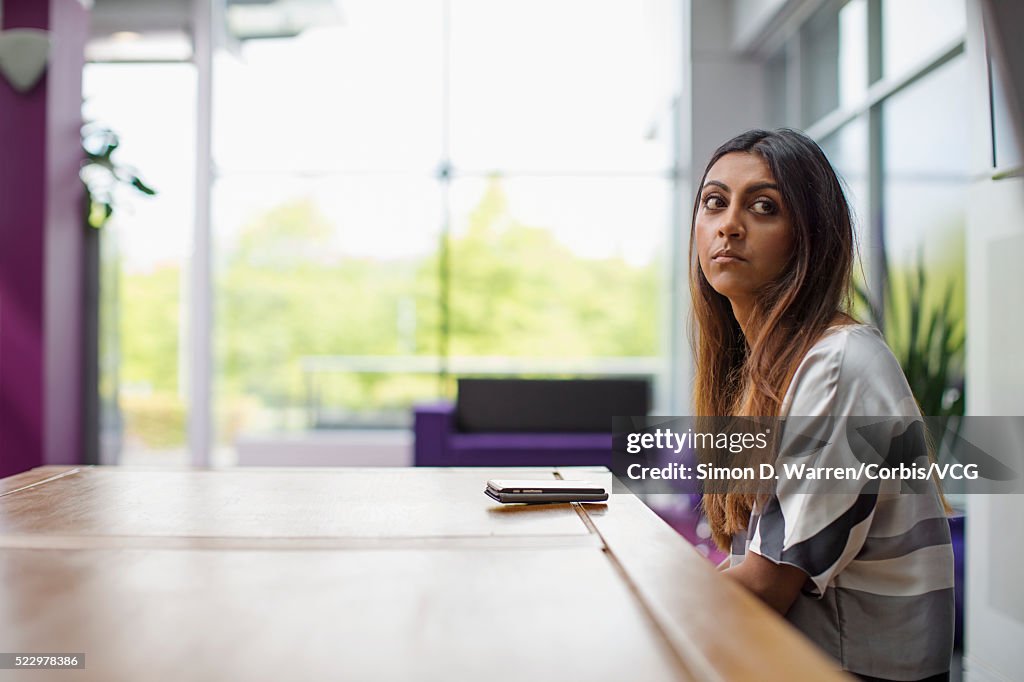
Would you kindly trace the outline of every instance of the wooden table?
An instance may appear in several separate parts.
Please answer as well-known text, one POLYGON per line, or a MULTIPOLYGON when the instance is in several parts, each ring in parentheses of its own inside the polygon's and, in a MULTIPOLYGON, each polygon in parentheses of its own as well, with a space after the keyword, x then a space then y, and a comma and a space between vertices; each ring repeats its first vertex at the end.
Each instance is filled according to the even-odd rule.
POLYGON ((795 630, 713 569, 695 550, 632 495, 613 495, 607 504, 498 505, 481 493, 487 478, 587 478, 611 482, 606 471, 571 469, 292 469, 148 470, 95 467, 42 467, 0 481, 0 650, 7 652, 85 652, 86 669, 54 672, 0 670, 0 679, 136 680, 534 680, 847 679, 795 630))

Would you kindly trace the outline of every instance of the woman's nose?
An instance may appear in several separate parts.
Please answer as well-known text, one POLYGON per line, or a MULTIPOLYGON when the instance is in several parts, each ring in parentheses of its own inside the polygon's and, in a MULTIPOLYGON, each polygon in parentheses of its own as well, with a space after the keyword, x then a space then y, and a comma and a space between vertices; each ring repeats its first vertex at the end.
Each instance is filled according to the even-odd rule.
POLYGON ((745 229, 742 224, 737 215, 730 211, 723 216, 723 220, 719 224, 718 233, 720 237, 741 238, 745 233, 745 229))

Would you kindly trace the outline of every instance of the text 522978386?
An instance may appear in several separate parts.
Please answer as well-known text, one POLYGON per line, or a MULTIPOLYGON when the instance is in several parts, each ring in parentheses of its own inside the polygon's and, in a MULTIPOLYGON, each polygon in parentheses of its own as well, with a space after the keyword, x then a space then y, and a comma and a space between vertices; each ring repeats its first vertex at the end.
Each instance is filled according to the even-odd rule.
POLYGON ((83 669, 85 665, 85 653, 0 653, 0 669, 83 669))

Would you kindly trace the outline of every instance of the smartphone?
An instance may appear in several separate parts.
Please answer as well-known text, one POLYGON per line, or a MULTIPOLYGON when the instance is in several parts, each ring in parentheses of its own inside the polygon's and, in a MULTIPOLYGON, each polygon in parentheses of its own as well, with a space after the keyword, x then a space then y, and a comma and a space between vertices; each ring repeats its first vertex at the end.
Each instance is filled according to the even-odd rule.
POLYGON ((487 481, 487 485, 484 491, 491 498, 502 503, 529 502, 599 502, 608 500, 608 493, 603 487, 588 481, 558 480, 553 479, 537 480, 518 480, 496 479, 487 481))

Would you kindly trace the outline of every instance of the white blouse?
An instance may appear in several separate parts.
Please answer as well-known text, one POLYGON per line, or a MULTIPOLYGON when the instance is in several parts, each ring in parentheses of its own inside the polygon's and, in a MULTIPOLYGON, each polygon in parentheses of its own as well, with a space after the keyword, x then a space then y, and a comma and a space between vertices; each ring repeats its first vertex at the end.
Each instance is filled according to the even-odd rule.
MULTIPOLYGON (((949 527, 936 486, 928 479, 909 486, 897 480, 824 481, 781 475, 774 496, 754 508, 746 534, 734 536, 730 565, 740 564, 748 551, 802 569, 810 578, 785 617, 851 672, 887 679, 914 680, 949 671, 954 618, 953 557, 949 527)), ((876 329, 866 325, 831 327, 801 361, 782 404, 786 418, 776 471, 783 471, 784 463, 803 463, 819 470, 856 467, 873 458, 878 468, 896 460, 927 465, 927 451, 920 411, 898 362, 876 329), (824 444, 813 451, 793 446, 797 431, 824 444)))

